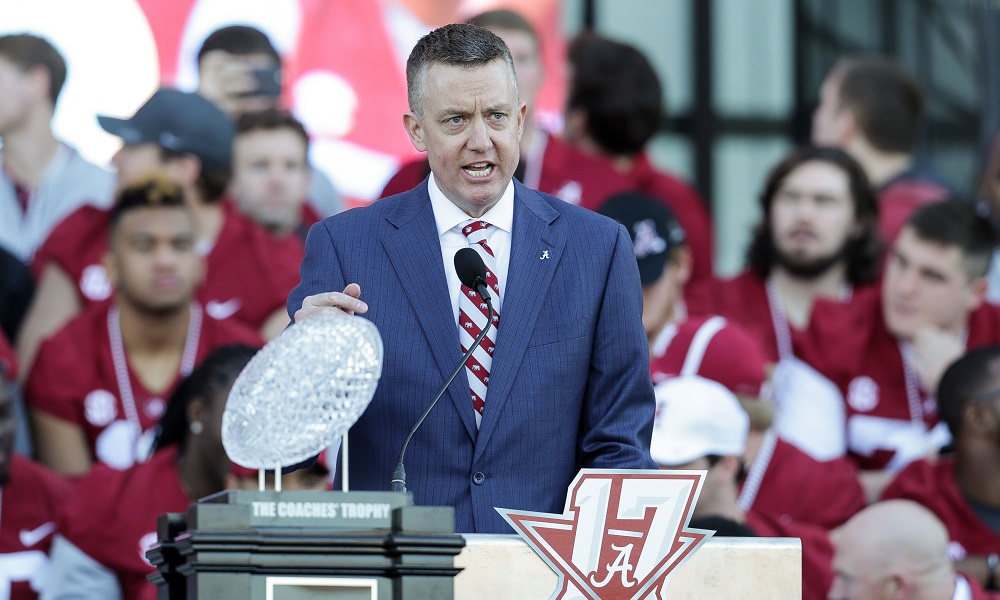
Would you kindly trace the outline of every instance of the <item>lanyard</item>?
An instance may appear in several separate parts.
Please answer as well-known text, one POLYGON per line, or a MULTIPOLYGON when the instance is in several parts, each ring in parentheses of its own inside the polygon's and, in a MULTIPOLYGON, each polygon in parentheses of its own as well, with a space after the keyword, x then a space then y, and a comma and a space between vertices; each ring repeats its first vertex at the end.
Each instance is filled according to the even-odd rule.
POLYGON ((773 456, 777 443, 778 436, 772 430, 768 430, 764 435, 757 454, 747 476, 737 501, 739 509, 745 513, 751 509, 755 501, 765 473, 773 456))
MULTIPOLYGON (((911 422, 924 426, 924 412, 920 392, 921 386, 919 378, 913 365, 915 361, 915 351, 909 342, 899 339, 897 341, 902 360, 904 380, 911 422)), ((963 328, 959 338, 963 347, 967 345, 968 332, 967 328, 963 328)))
MULTIPOLYGON (((128 421, 132 426, 134 437, 133 448, 137 448, 139 438, 143 430, 139 419, 122 337, 120 322, 120 312, 117 306, 112 306, 108 312, 107 324, 113 364, 121 401, 128 421)), ((202 319, 202 308, 196 303, 191 303, 189 324, 180 366, 180 374, 185 377, 193 371, 201 331, 202 319)))
MULTIPOLYGON (((779 291, 773 277, 768 277, 765 283, 765 288, 769 310, 776 338, 779 360, 794 358, 791 337, 791 328, 783 310, 779 291)), ((844 283, 838 298, 843 301, 849 300, 853 292, 851 284, 844 283)))

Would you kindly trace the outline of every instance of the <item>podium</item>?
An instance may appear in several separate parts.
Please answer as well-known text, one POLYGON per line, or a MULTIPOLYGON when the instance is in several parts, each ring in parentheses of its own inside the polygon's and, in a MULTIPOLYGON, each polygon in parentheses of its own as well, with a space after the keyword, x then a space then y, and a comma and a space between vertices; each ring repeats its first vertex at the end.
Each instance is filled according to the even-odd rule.
POLYGON ((158 522, 158 543, 145 554, 157 571, 148 578, 158 587, 158 600, 401 600, 436 600, 453 598, 454 577, 461 569, 454 566, 454 559, 466 544, 463 537, 454 533, 454 510, 450 507, 415 507, 409 494, 386 492, 284 492, 226 491, 192 504, 187 513, 162 515, 158 522))
MULTIPOLYGON (((439 600, 475 598, 479 600, 548 600, 556 586, 555 574, 518 535, 455 534, 453 508, 413 506, 410 495, 390 492, 271 492, 227 491, 194 503, 186 514, 162 515, 158 524, 159 543, 146 553, 157 570, 149 579, 158 586, 158 600, 439 600)), ((666 588, 672 600, 708 598, 741 598, 747 600, 789 600, 802 598, 801 547, 797 538, 712 538, 672 574, 666 588)))

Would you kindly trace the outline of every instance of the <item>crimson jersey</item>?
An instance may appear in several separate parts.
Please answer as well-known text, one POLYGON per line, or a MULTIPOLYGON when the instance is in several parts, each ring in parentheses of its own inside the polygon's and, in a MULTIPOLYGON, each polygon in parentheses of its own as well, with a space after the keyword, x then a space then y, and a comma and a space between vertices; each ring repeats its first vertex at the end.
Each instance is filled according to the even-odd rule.
MULTIPOLYGON (((161 393, 154 393, 146 388, 125 360, 117 362, 127 371, 127 382, 119 382, 112 342, 117 325, 112 313, 117 310, 109 303, 101 303, 87 309, 41 345, 27 382, 25 396, 29 407, 83 428, 92 455, 97 461, 121 468, 129 467, 136 459, 135 430, 133 417, 137 417, 144 444, 150 442, 156 425, 165 409, 167 399, 182 377, 180 371, 174 382, 161 393)), ((217 347, 242 342, 259 348, 263 343, 255 332, 234 321, 219 321, 208 316, 197 304, 193 304, 187 343, 180 370, 188 373, 217 347)))
POLYGON ((849 459, 842 458, 826 461, 817 461, 791 444, 772 434, 766 434, 753 464, 748 465, 748 474, 742 486, 739 501, 741 510, 766 514, 784 521, 792 520, 796 522, 820 526, 825 529, 831 529, 840 525, 866 506, 864 492, 859 482, 857 468, 849 459))
POLYGON ((625 191, 638 191, 658 198, 668 206, 677 218, 686 234, 687 243, 693 258, 692 282, 710 278, 713 271, 713 246, 711 221, 705 203, 691 187, 676 177, 654 168, 644 153, 638 154, 630 171, 626 173, 619 172, 609 160, 583 153, 555 136, 550 135, 545 146, 537 190, 557 196, 571 204, 577 204, 595 211, 611 196, 625 191))
POLYGON ((731 279, 706 281, 686 288, 686 297, 692 310, 702 314, 718 314, 741 326, 758 340, 760 346, 769 362, 776 363, 780 357, 764 280, 752 271, 746 271, 731 279))
POLYGON ((414 188, 418 185, 429 175, 430 171, 429 163, 426 158, 420 158, 404 164, 399 169, 388 181, 380 194, 380 198, 384 198, 408 191, 414 188))
MULTIPOLYGON (((790 443, 782 439, 772 430, 764 435, 754 462, 750 465, 739 496, 739 506, 743 512, 752 511, 830 529, 841 524, 866 505, 855 464, 843 457, 825 461, 816 460, 790 443)), ((650 369, 654 383, 683 374, 696 374, 723 384, 735 393, 754 396, 759 394, 765 378, 765 361, 756 341, 741 328, 718 317, 699 316, 686 319, 678 324, 669 326, 653 343, 650 369)))
POLYGON ((987 555, 1000 552, 1000 534, 994 531, 976 515, 959 488, 955 478, 955 464, 952 458, 943 458, 933 463, 923 459, 914 461, 901 471, 883 493, 882 499, 908 499, 920 503, 933 512, 945 525, 951 539, 950 553, 955 561, 969 555, 987 555))
POLYGON ((16 355, 2 331, 0 331, 0 372, 5 376, 8 381, 14 381, 16 377, 17 367, 16 355))
MULTIPOLYGON (((275 311, 284 307, 288 295, 298 282, 298 268, 304 255, 304 246, 298 238, 292 235, 276 238, 236 209, 234 202, 223 200, 224 222, 214 245, 205 257, 205 280, 197 291, 197 297, 211 316, 217 319, 232 317, 254 329, 259 329, 275 311)), ((36 254, 34 266, 38 275, 50 261, 61 268, 76 283, 80 301, 84 306, 109 300, 113 291, 100 262, 107 248, 108 211, 91 206, 83 206, 59 224, 36 254)))
POLYGON ((9 482, 0 489, 0 597, 12 600, 35 600, 43 585, 48 563, 48 555, 59 509, 70 493, 70 484, 39 465, 18 454, 12 454, 11 458, 9 482))
MULTIPOLYGON (((836 384, 846 400, 848 449, 863 469, 899 469, 912 460, 928 454, 927 444, 940 441, 943 446, 949 439, 946 428, 939 422, 936 399, 920 385, 914 371, 905 367, 900 342, 885 327, 879 290, 872 288, 855 294, 850 304, 824 300, 815 302, 809 329, 796 337, 796 353, 836 384)), ((970 314, 967 327, 968 335, 966 345, 968 349, 1000 343, 1000 307, 984 304, 970 314)))
POLYGON ((885 184, 878 192, 879 211, 878 228, 879 237, 889 245, 893 242, 913 212, 922 205, 947 199, 952 195, 952 191, 943 184, 916 176, 904 174, 885 184))
POLYGON ((745 514, 747 525, 761 537, 787 537, 800 539, 802 548, 802 600, 825 600, 833 581, 833 566, 834 548, 827 532, 822 528, 783 518, 777 518, 755 512, 749 512, 745 514))
POLYGON ((186 512, 191 501, 184 491, 176 462, 178 446, 171 446, 154 454, 149 461, 121 472, 99 464, 78 484, 71 500, 64 505, 58 520, 58 532, 92 559, 112 571, 118 577, 123 597, 132 600, 156 600, 156 589, 145 577, 155 570, 145 558, 145 551, 157 541, 156 522, 159 515, 171 512, 186 512))
POLYGON ((757 342, 742 328, 718 316, 689 316, 679 323, 670 323, 656 336, 651 349, 650 371, 654 385, 670 378, 682 375, 698 375, 725 385, 732 393, 755 397, 760 395, 766 376, 766 362, 757 342))

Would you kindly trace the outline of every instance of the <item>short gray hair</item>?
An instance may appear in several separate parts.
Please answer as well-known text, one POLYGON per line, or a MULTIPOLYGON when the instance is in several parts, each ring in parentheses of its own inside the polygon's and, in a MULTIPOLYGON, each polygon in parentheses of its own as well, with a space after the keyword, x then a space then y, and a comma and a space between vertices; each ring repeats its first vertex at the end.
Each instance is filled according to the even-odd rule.
POLYGON ((432 63, 461 66, 469 68, 484 66, 498 59, 504 60, 507 65, 517 94, 517 81, 512 57, 508 48, 501 38, 488 30, 471 24, 450 24, 434 30, 421 38, 410 53, 406 68, 408 100, 410 110, 419 115, 421 113, 426 83, 426 71, 432 63))

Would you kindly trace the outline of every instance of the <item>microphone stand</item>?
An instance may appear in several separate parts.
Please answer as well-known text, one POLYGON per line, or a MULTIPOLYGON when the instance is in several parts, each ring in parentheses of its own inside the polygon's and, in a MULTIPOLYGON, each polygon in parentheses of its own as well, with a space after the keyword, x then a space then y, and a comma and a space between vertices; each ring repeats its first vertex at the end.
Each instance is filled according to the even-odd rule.
POLYGON ((415 433, 461 370, 469 358, 480 345, 492 325, 494 310, 491 298, 484 283, 477 281, 475 289, 488 305, 488 320, 486 325, 470 347, 454 370, 421 415, 405 439, 400 454, 399 459, 393 471, 390 486, 390 490, 394 492, 406 492, 406 474, 404 464, 404 456, 409 443, 415 433))

